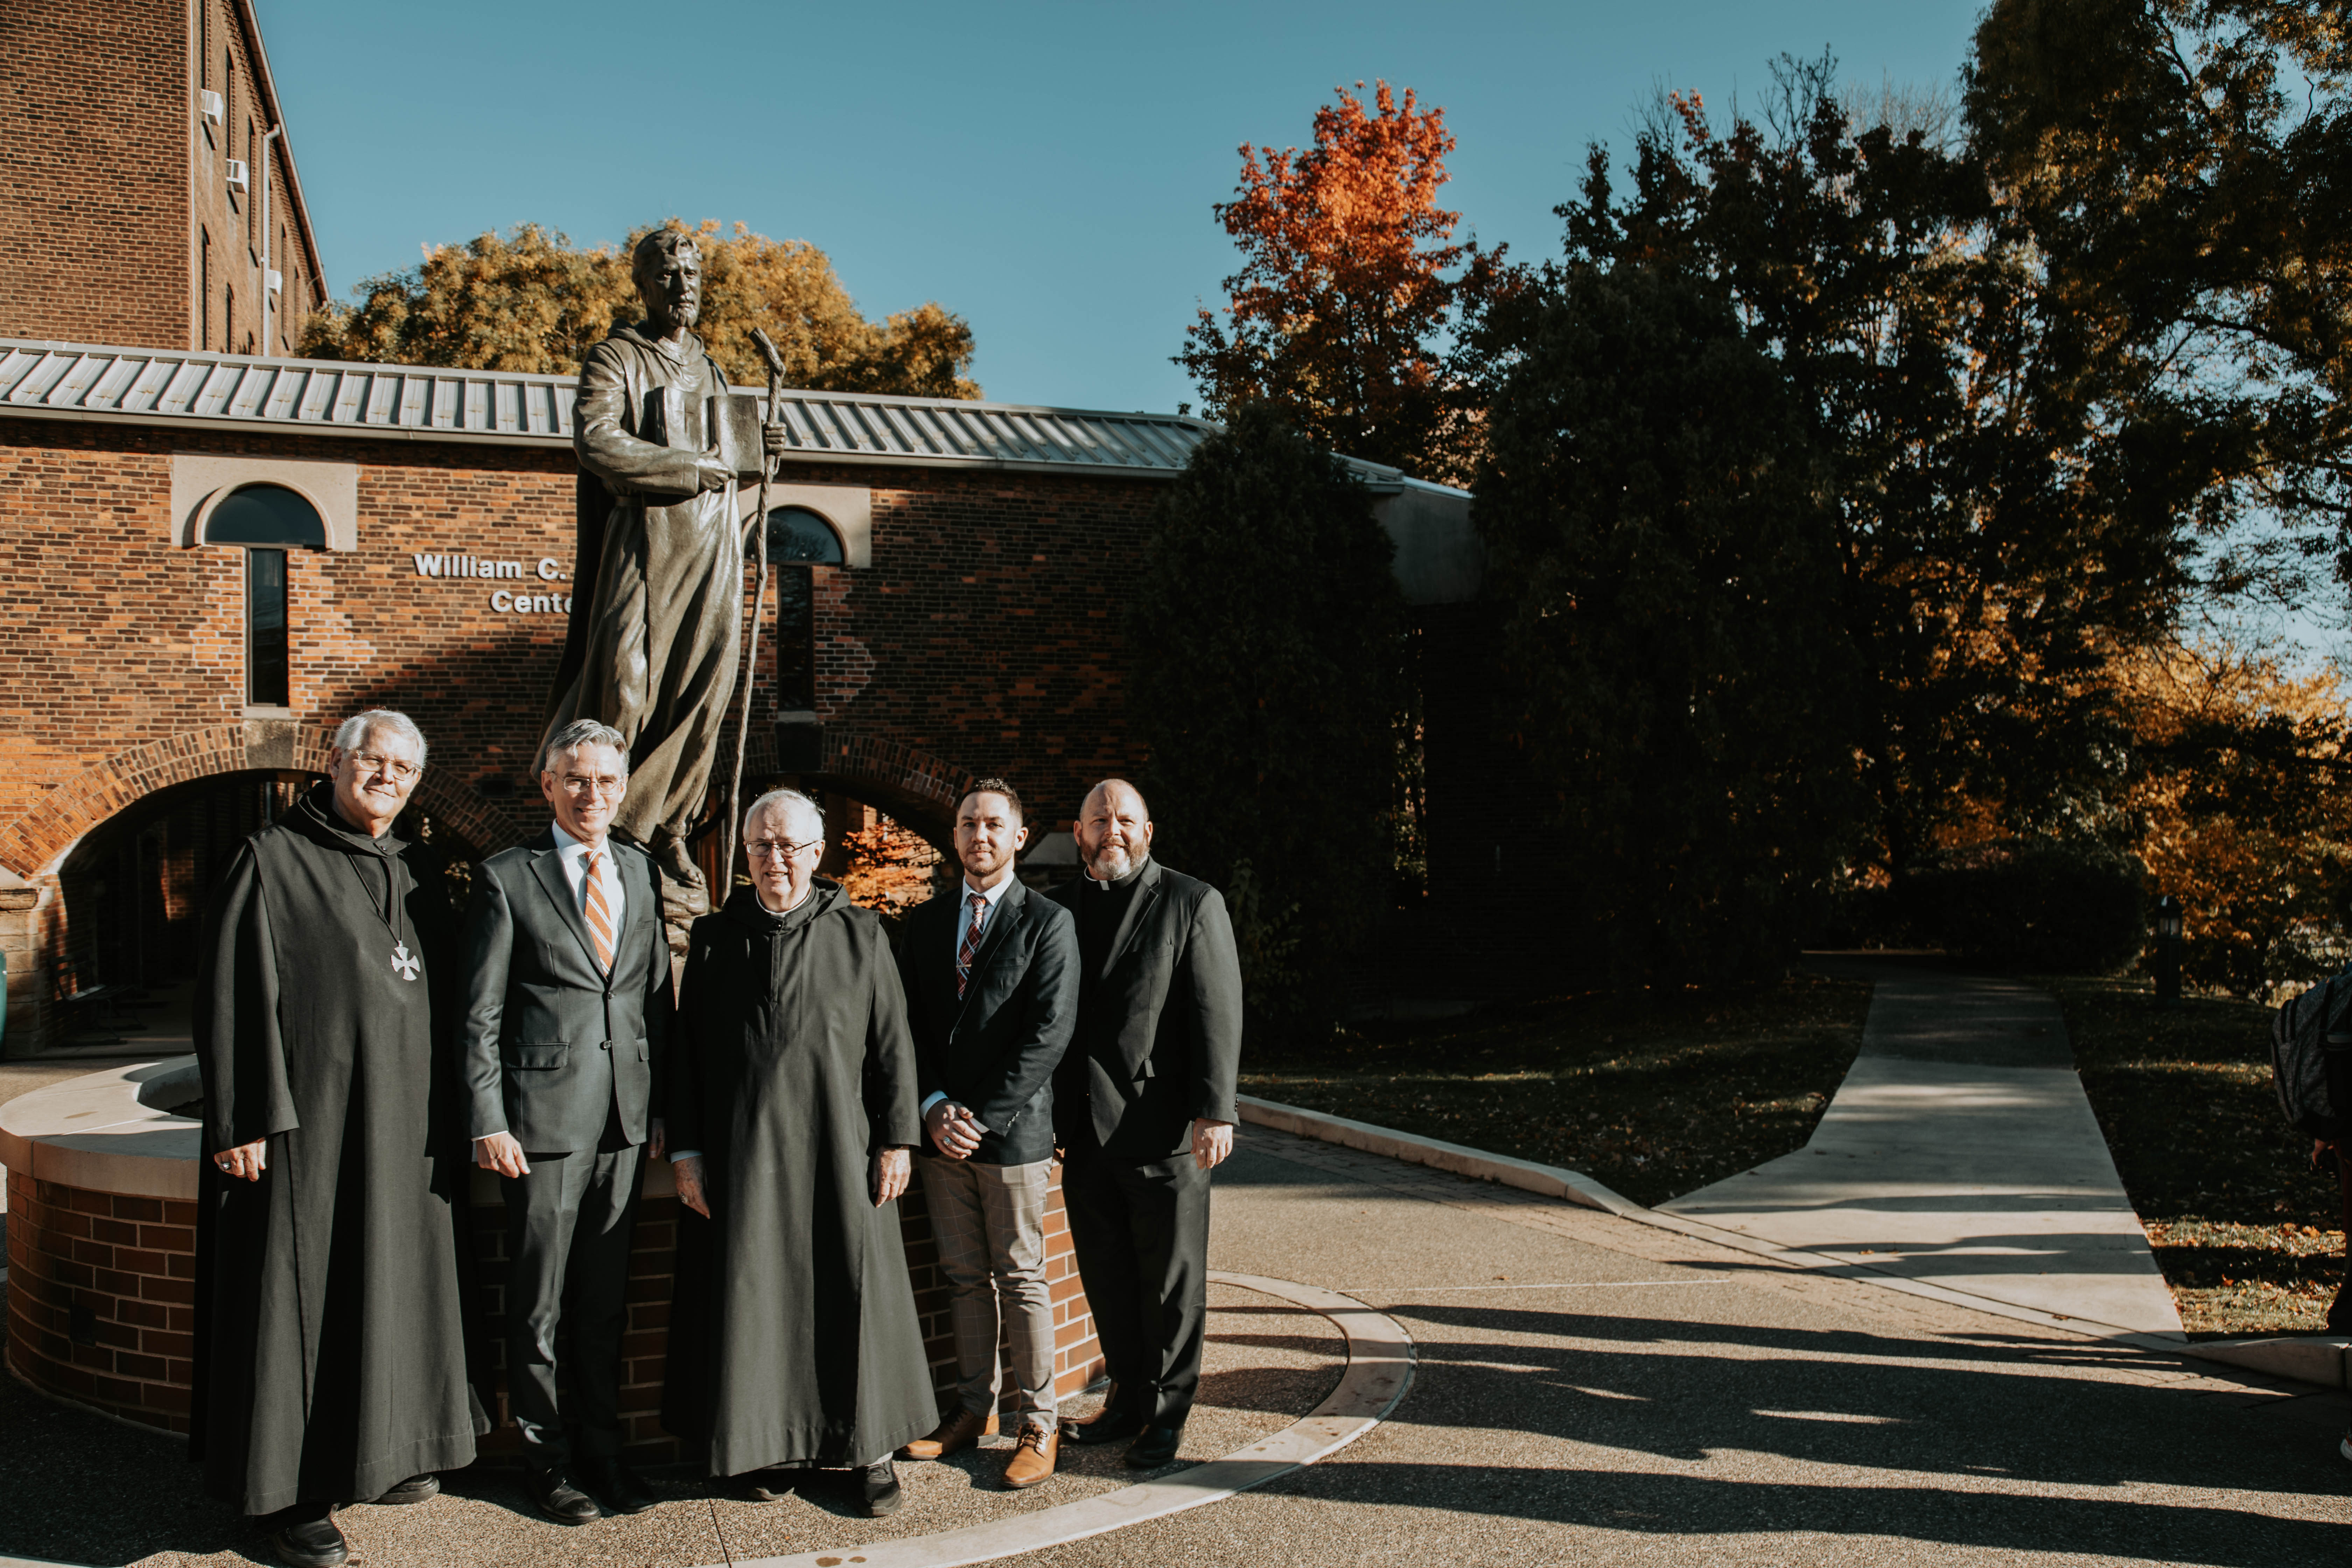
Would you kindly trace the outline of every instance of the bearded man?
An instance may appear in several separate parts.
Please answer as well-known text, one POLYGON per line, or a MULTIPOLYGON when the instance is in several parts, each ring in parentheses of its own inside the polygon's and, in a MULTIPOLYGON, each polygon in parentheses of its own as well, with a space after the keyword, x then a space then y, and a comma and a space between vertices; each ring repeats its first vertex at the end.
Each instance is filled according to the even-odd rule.
POLYGON ((1200 1379, 1205 1323, 1211 1171, 1232 1152, 1244 988, 1232 925, 1221 894, 1208 884, 1162 867, 1150 853, 1154 827, 1142 795, 1126 780, 1106 779, 1087 794, 1075 832, 1087 876, 1047 895, 1075 914, 1082 973, 1077 1029, 1060 1067, 1054 1099, 1057 1131, 1066 1153, 1063 1185, 1074 1249, 1114 1388, 1097 1418, 1063 1427, 1064 1440, 1080 1447, 1126 1443, 1125 1463, 1150 1469, 1175 1460, 1200 1379))
MULTIPOLYGON (((735 492, 736 464, 722 451, 729 384, 693 331, 701 303, 700 252, 692 234, 667 227, 645 236, 633 253, 633 273, 646 315, 642 323, 618 326, 584 358, 574 413, 574 448, 580 466, 573 608, 544 737, 584 718, 617 730, 633 762, 627 793, 610 826, 646 849, 691 910, 705 907, 703 879, 685 840, 704 804, 736 675, 743 610, 742 536, 735 492)), ((764 437, 770 453, 783 449, 784 432, 770 426, 764 437)))

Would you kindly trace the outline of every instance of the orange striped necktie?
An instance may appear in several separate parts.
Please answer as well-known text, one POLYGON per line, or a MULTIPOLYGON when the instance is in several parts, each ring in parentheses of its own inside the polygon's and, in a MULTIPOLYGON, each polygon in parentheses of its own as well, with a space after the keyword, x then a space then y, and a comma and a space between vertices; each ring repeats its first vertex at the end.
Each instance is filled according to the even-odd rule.
POLYGON ((594 944, 600 969, 609 973, 613 961, 614 941, 611 912, 598 873, 601 851, 591 849, 586 857, 584 870, 584 905, 586 919, 594 944))

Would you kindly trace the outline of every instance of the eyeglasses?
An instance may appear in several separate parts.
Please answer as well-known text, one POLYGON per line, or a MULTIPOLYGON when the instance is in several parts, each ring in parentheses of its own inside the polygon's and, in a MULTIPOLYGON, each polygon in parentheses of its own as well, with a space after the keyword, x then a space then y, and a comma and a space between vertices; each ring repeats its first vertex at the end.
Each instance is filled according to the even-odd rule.
POLYGON ((584 795, 592 791, 604 796, 617 796, 625 793, 626 779, 607 776, 593 777, 582 775, 566 775, 559 781, 561 787, 567 793, 573 795, 584 795))
POLYGON ((822 847, 823 839, 798 842, 762 839, 747 842, 743 847, 752 862, 757 863, 773 858, 788 861, 805 850, 822 847))
POLYGON ((381 772, 387 773, 396 781, 405 783, 417 778, 423 771, 423 765, 374 753, 358 752, 352 754, 351 760, 358 763, 363 774, 373 774, 381 772))

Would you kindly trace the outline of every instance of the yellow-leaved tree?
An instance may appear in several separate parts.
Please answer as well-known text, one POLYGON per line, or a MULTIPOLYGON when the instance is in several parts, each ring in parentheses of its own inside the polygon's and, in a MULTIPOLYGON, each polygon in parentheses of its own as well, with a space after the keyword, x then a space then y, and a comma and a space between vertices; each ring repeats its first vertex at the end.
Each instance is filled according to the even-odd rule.
POLYGON ((2352 705, 2336 669, 2293 673, 2270 651, 2225 636, 2152 647, 2119 658, 2112 668, 2146 766, 2129 797, 2143 826, 2138 847, 2155 890, 2179 898, 2186 919, 2185 969, 2190 983, 2267 999, 2281 986, 2318 978, 2347 961, 2339 906, 2352 871, 2352 801, 2344 793, 2352 705))
POLYGON ((716 219, 691 226, 674 219, 632 232, 624 245, 578 248, 561 232, 530 223, 457 245, 429 246, 419 267, 368 279, 354 290, 354 304, 331 306, 309 319, 299 352, 311 358, 554 374, 576 373, 586 348, 640 313, 628 260, 636 241, 655 226, 689 229, 698 241, 705 270, 699 333, 730 378, 741 385, 764 385, 767 369, 750 334, 764 327, 785 361, 788 384, 809 389, 971 399, 982 395, 967 375, 976 350, 969 324, 934 301, 876 322, 862 316, 823 251, 803 240, 772 240, 738 223, 724 234, 716 219))

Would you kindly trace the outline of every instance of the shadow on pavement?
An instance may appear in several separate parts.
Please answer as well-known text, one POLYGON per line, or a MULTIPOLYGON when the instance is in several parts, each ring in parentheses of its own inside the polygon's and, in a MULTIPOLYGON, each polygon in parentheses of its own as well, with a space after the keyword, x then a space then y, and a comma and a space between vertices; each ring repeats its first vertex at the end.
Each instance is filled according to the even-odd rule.
POLYGON ((1929 1487, 1884 1489, 1740 1482, 1622 1470, 1478 1469, 1467 1482, 1462 1466, 1351 1462, 1343 1455, 1276 1484, 1280 1489, 1309 1496, 1354 1499, 1390 1506, 1465 1511, 1597 1529, 1669 1536, 1758 1533, 1880 1537, 2031 1553, 2034 1558, 2210 1563, 2220 1568, 2272 1568, 2343 1562, 2347 1526, 2339 1521, 2287 1520, 2225 1508, 2175 1506, 2143 1500, 2035 1497, 1929 1487))
MULTIPOLYGON (((1379 1303, 1413 1331, 1420 1363, 1415 1391, 1394 1418, 1514 1431, 1689 1461, 1724 1449, 1762 1453, 1809 1463, 1944 1476, 1997 1475, 2017 1484, 2237 1489, 2258 1494, 2342 1496, 2346 1479, 2326 1429, 2242 1422, 2245 1441, 2223 1441, 2211 1428, 2237 1412, 2189 1391, 2098 1377, 2098 1366, 2166 1366, 2164 1358, 2126 1348, 2001 1338, 1901 1340, 1853 1331, 1398 1303, 1379 1303)), ((2124 1551, 2111 1543, 2059 1535, 2008 1542, 2046 1551, 2124 1551)), ((1916 1535, 1924 1521, 1885 1513, 1870 1528, 1916 1535)), ((1868 1485, 1843 1495, 1887 1500, 1893 1495, 1868 1485)))

